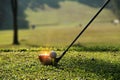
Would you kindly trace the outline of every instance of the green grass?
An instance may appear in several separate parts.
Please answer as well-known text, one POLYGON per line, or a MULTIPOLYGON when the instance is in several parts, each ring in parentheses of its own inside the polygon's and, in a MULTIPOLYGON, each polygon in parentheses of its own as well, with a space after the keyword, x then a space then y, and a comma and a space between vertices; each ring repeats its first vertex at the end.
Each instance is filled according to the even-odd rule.
MULTIPOLYGON (((29 23, 30 25, 35 24, 39 27, 45 25, 43 24, 63 25, 69 24, 70 25, 78 25, 80 24, 85 25, 95 14, 99 9, 100 8, 97 8, 91 7, 82 3, 80 3, 76 1, 72 1, 66 0, 68 1, 64 1, 59 3, 60 7, 58 8, 53 8, 47 5, 46 3, 45 8, 44 10, 43 8, 43 10, 38 7, 35 11, 32 9, 28 7, 25 12, 26 16, 27 14, 26 20, 30 22, 29 23)), ((96 20, 96 22, 109 22, 116 18, 114 14, 108 9, 104 9, 96 20)), ((94 4, 98 5, 100 3, 95 4, 97 3, 94 4)))
MULTIPOLYGON (((70 26, 71 27, 65 26, 58 26, 56 27, 52 26, 50 27, 38 27, 34 30, 28 29, 30 30, 19 30, 19 40, 21 44, 21 46, 30 47, 38 47, 42 46, 46 47, 50 46, 57 47, 62 47, 64 48, 69 45, 72 41, 78 34, 82 29, 84 27, 70 26)), ((105 24, 95 23, 97 24, 92 24, 83 34, 77 41, 75 44, 79 44, 86 47, 87 46, 119 46, 120 44, 120 36, 119 38, 120 33, 120 29, 119 25, 117 26, 113 26, 115 25, 108 23, 110 24, 104 23, 105 24)), ((1 48, 6 47, 12 46, 9 44, 12 44, 12 37, 13 33, 12 30, 7 30, 5 31, 0 31, 1 36, 0 41, 1 42, 0 45, 1 48)))
MULTIPOLYGON (((85 52, 69 51, 59 63, 60 64, 56 67, 50 66, 43 66, 39 61, 38 57, 39 51, 37 52, 32 52, 26 51, 28 52, 1 52, 0 55, 0 79, 3 80, 3 79, 8 80, 20 80, 22 79, 29 80, 49 79, 57 79, 55 80, 64 79, 71 79, 76 80, 80 79, 87 80, 118 80, 120 77, 120 54, 119 54, 120 52, 85 52)), ((58 55, 62 53, 62 51, 57 51, 58 55)))
POLYGON ((45 5, 45 10, 41 10, 37 7, 38 11, 34 11, 29 8, 25 11, 26 15, 27 15, 26 20, 28 20, 30 25, 34 24, 36 25, 36 29, 35 30, 29 29, 23 30, 19 30, 19 37, 20 45, 12 45, 13 31, 11 30, 6 30, 0 31, 0 80, 41 80, 39 79, 48 80, 46 79, 54 80, 52 79, 61 80, 67 79, 70 80, 70 79, 77 80, 119 80, 120 78, 120 36, 120 25, 115 25, 110 22, 111 21, 115 18, 116 18, 111 11, 110 11, 106 9, 99 15, 95 21, 77 41, 70 49, 67 53, 62 59, 57 67, 49 66, 43 66, 39 61, 38 56, 40 52, 41 51, 45 48, 56 51, 58 56, 60 55, 73 40, 79 32, 83 29, 85 25, 95 13, 98 9, 99 8, 95 8, 79 3, 70 1, 66 1, 64 2, 60 2, 61 7, 57 9, 52 8, 45 5), (82 26, 79 25, 82 24, 82 26))
POLYGON ((24 80, 22 79, 28 80, 51 79, 49 80, 55 79, 59 80, 59 79, 63 80, 64 79, 70 79, 77 80, 81 79, 86 80, 118 80, 120 79, 119 74, 120 76, 120 39, 119 37, 120 33, 120 29, 119 25, 117 26, 112 25, 114 24, 109 23, 99 24, 101 23, 96 23, 91 25, 88 29, 62 59, 57 67, 49 66, 43 66, 39 61, 38 56, 40 52, 41 51, 45 48, 56 51, 58 55, 59 56, 71 42, 83 27, 73 26, 67 26, 67 25, 55 27, 54 26, 48 27, 38 27, 34 30, 29 29, 27 30, 19 30, 19 40, 21 44, 22 45, 15 46, 11 45, 12 41, 12 30, 10 30, 0 31, 1 36, 0 41, 0 79, 3 80, 3 79, 8 80, 24 80))
MULTIPOLYGON (((72 41, 75 37, 82 29, 90 19, 99 9, 94 7, 89 6, 78 2, 79 1, 64 0, 66 1, 60 1, 59 3, 60 7, 58 8, 53 8, 47 5, 46 3, 45 8, 44 10, 43 10, 38 7, 34 8, 37 10, 34 10, 29 7, 25 10, 26 18, 26 19, 29 23, 30 26, 34 24, 35 24, 37 28, 34 30, 19 30, 19 40, 21 44, 22 47, 34 47, 47 46, 51 46, 58 47, 56 46, 64 47, 68 46, 72 41), (81 24, 82 26, 79 25, 81 24)), ((119 34, 120 36, 120 30, 119 25, 117 26, 113 25, 110 21, 111 21, 116 18, 114 14, 108 9, 107 8, 103 10, 90 27, 76 43, 77 44, 81 43, 80 44, 85 46, 98 45, 107 46, 105 45, 119 46, 120 42, 119 34)), ((0 41, 0 48, 2 48, 11 47, 13 35, 13 33, 11 30, 8 30, 4 31, 0 31, 1 36, 0 41)), ((23 8, 27 3, 27 1, 24 1, 23 8)), ((48 2, 50 1, 46 1, 44 2, 48 2)), ((35 3, 32 5, 36 5, 35 3)), ((94 4, 95 2, 97 6, 97 4, 95 1, 94 4)))

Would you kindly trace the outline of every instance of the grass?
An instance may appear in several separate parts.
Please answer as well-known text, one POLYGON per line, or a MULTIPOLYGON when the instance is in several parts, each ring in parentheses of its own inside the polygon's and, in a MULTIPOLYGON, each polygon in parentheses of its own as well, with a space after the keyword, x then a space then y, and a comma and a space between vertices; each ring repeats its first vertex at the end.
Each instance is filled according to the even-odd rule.
MULTIPOLYGON (((59 46, 64 47, 68 46, 75 37, 82 29, 90 19, 98 10, 99 8, 88 6, 90 3, 88 5, 77 1, 65 0, 66 1, 62 1, 58 2, 59 8, 54 8, 49 6, 51 5, 46 4, 44 9, 43 10, 39 7, 36 7, 35 10, 30 8, 28 5, 28 7, 25 11, 26 19, 29 23, 30 26, 34 24, 37 28, 34 30, 19 30, 19 39, 23 47, 25 46, 30 47, 49 46, 55 46, 55 47, 59 46), (81 27, 80 25, 81 23, 81 27)), ((105 45, 115 45, 113 46, 119 45, 119 27, 112 24, 111 21, 115 19, 116 18, 114 14, 108 9, 106 7, 100 14, 95 21, 93 25, 90 26, 90 27, 84 34, 76 43, 76 44, 80 43, 82 45, 87 46, 96 44, 105 46, 105 45), (102 44, 106 44, 104 45, 102 44)), ((11 47, 12 40, 13 36, 12 37, 13 33, 11 30, 6 30, 8 31, 0 31, 1 36, 0 41, 1 42, 0 45, 1 48, 6 47, 11 47)), ((29 4, 25 0, 23 6, 24 8, 26 4, 29 4)), ((36 1, 33 5, 37 5, 35 3, 40 1, 36 1)), ((94 3, 99 5, 101 4, 95 2, 94 3)), ((49 2, 47 1, 46 1, 44 2, 49 2)), ((32 3, 31 1, 31 3, 30 6, 32 3)))
MULTIPOLYGON (((35 11, 32 9, 28 7, 25 12, 26 16, 27 14, 26 20, 29 21, 30 26, 31 25, 35 24, 36 26, 40 26, 39 27, 44 25, 47 24, 56 25, 54 24, 59 25, 67 25, 65 24, 69 25, 67 24, 71 25, 75 24, 78 25, 80 24, 85 25, 95 14, 99 9, 100 8, 95 8, 82 3, 80 3, 76 1, 73 1, 67 0, 59 3, 60 7, 56 9, 57 8, 53 8, 47 5, 46 3, 45 8, 44 10, 43 8, 43 10, 38 7, 37 6, 35 11)), ((115 19, 116 18, 114 14, 108 9, 104 9, 102 13, 101 11, 101 13, 96 21, 97 22, 109 22, 115 19), (112 17, 109 17, 110 16, 112 17)), ((100 3, 94 3, 97 5, 100 3)))
POLYGON ((59 27, 61 26, 55 27, 38 27, 34 30, 28 29, 30 30, 19 30, 19 38, 21 45, 19 46, 15 46, 9 44, 12 42, 12 31, 10 30, 0 31, 2 38, 0 38, 0 49, 0 79, 3 80, 3 79, 8 80, 24 80, 22 79, 29 80, 35 80, 44 79, 42 80, 48 79, 52 80, 53 79, 60 80, 58 79, 64 80, 62 79, 85 80, 118 80, 120 79, 119 74, 120 76, 120 56, 119 35, 120 29, 119 25, 117 26, 112 25, 114 24, 92 24, 76 43, 62 59, 57 67, 49 66, 43 66, 39 61, 38 56, 40 52, 41 51, 45 48, 47 47, 47 49, 56 51, 58 56, 59 56, 74 38, 79 32, 83 27, 70 26, 68 30, 68 26, 59 27))
POLYGON ((21 44, 20 46, 16 46, 10 45, 12 41, 12 31, 10 30, 0 31, 1 36, 0 41, 0 52, 0 79, 3 80, 3 79, 8 80, 23 80, 21 79, 29 80, 50 79, 50 80, 54 79, 59 80, 59 79, 64 80, 62 79, 85 80, 116 80, 120 79, 119 74, 120 76, 120 41, 119 43, 120 38, 119 37, 120 33, 119 24, 118 26, 114 26, 114 25, 110 23, 109 24, 103 23, 105 24, 95 23, 97 24, 92 24, 88 29, 67 53, 59 63, 60 64, 56 67, 50 66, 44 66, 39 62, 38 55, 42 49, 46 48, 50 50, 53 50, 57 52, 58 56, 62 53, 69 44, 79 32, 83 27, 70 26, 70 27, 65 26, 59 27, 61 26, 55 27, 38 27, 37 26, 35 30, 28 29, 30 30, 19 30, 19 39, 21 44))
MULTIPOLYGON (((44 46, 48 46, 52 47, 50 46, 56 47, 61 46, 59 47, 64 47, 64 48, 69 45, 72 41, 78 34, 82 29, 84 27, 70 26, 71 27, 64 26, 60 27, 62 26, 56 26, 58 27, 51 26, 53 27, 36 27, 36 29, 34 30, 28 29, 30 30, 19 30, 19 40, 21 44, 21 45, 30 47, 37 47, 44 46)), ((109 24, 103 23, 105 24, 95 23, 97 24, 92 24, 84 34, 79 38, 75 44, 81 44, 83 46, 95 46, 93 45, 98 46, 119 46, 120 44, 120 37, 119 39, 120 32, 119 34, 120 30, 119 24, 118 26, 114 26, 114 25, 110 23, 109 24)), ((12 30, 9 30, 5 31, 0 31, 1 36, 0 43, 1 41, 0 46, 1 48, 5 46, 5 47, 9 46, 12 42, 12 34, 13 34, 12 30)))
MULTIPOLYGON (((119 78, 120 72, 120 52, 87 52, 69 51, 61 61, 57 67, 49 66, 44 66, 39 62, 38 57, 39 52, 32 52, 26 51, 28 52, 1 52, 0 55, 1 56, 0 59, 0 79, 11 79, 18 80, 22 79, 29 80, 49 79, 57 79, 55 80, 62 79, 71 79, 76 80, 80 79, 87 80, 118 80, 120 77, 119 78)), ((62 51, 57 51, 58 55, 62 53, 62 51)))
POLYGON ((19 37, 20 45, 12 45, 13 32, 12 30, 8 30, 0 31, 0 80, 41 80, 39 79, 46 80, 54 80, 52 79, 58 80, 62 80, 66 79, 71 80, 71 79, 76 80, 119 80, 120 78, 120 36, 119 38, 120 32, 120 25, 115 25, 110 22, 111 21, 116 17, 108 10, 106 8, 98 17, 95 21, 77 41, 70 49, 67 53, 62 59, 57 67, 49 66, 43 66, 39 61, 38 56, 40 52, 41 51, 45 48, 56 51, 58 56, 60 55, 73 40, 79 32, 83 29, 85 25, 90 19, 98 9, 98 8, 89 7, 83 4, 75 2, 70 1, 66 1, 64 2, 60 2, 60 8, 56 9, 48 7, 50 6, 45 5, 45 10, 40 10, 34 11, 29 8, 27 8, 26 12, 25 12, 27 16, 26 19, 27 21, 28 19, 30 26, 35 23, 36 27, 34 30, 30 29, 23 30, 19 30, 19 37))

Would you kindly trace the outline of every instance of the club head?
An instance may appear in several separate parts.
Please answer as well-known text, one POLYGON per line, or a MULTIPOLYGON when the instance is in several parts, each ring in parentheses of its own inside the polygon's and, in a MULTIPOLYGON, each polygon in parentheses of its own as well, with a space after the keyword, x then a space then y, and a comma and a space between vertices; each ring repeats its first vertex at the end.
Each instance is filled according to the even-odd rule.
POLYGON ((57 61, 58 58, 55 57, 57 56, 56 52, 52 51, 50 52, 47 53, 47 54, 43 52, 41 54, 40 53, 38 57, 41 63, 41 64, 46 65, 51 65, 56 66, 58 62, 57 61))
POLYGON ((39 59, 42 64, 45 65, 57 65, 57 64, 60 60, 65 54, 69 49, 76 41, 83 33, 94 20, 98 15, 105 7, 110 1, 111 0, 107 0, 105 3, 95 15, 83 29, 73 41, 63 53, 59 58, 56 58, 56 53, 54 52, 52 52, 48 54, 43 53, 39 55, 39 59))

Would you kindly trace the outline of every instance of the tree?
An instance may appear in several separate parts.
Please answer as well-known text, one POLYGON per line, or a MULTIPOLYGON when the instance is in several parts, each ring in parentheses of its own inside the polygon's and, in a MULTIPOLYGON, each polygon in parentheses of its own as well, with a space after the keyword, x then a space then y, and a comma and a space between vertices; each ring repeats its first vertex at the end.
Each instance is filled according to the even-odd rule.
POLYGON ((18 10, 18 4, 17 0, 11 0, 12 11, 13 17, 13 43, 14 45, 18 45, 19 44, 18 37, 18 27, 17 22, 18 22, 17 18, 18 14, 17 16, 18 12, 17 14, 18 10))
POLYGON ((119 16, 120 12, 120 4, 119 6, 120 0, 114 0, 112 1, 111 2, 112 8, 111 8, 116 16, 119 18, 120 18, 120 14, 119 16))

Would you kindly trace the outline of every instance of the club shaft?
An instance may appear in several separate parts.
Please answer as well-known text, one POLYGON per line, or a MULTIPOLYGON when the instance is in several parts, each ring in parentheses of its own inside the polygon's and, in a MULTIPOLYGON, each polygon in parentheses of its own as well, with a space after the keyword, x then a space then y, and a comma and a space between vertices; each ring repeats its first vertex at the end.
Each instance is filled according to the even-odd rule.
POLYGON ((58 63, 59 61, 65 54, 70 48, 77 40, 83 33, 88 27, 95 19, 99 14, 105 7, 110 1, 111 0, 107 0, 97 13, 95 15, 89 22, 78 35, 73 41, 67 48, 63 53, 57 60, 58 63))

